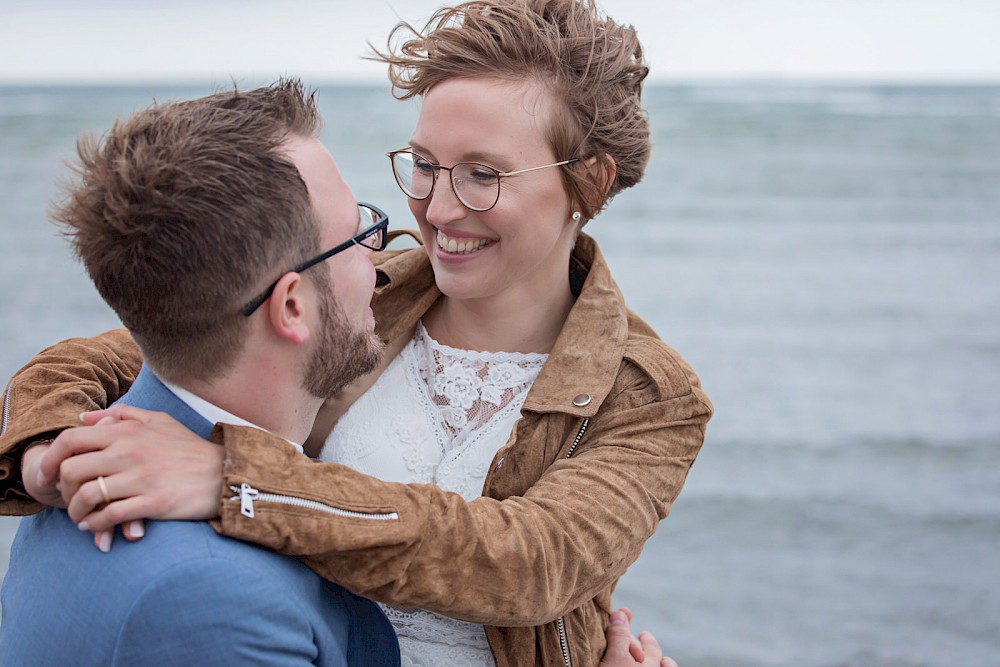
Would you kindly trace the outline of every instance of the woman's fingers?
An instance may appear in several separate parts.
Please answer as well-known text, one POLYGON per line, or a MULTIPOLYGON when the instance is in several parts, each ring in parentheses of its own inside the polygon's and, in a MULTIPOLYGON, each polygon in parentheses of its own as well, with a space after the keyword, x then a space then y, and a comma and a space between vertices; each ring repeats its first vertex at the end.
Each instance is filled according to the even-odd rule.
MULTIPOLYGON (((125 538, 130 541, 137 541, 143 537, 144 533, 144 522, 141 520, 126 522, 122 527, 122 531, 125 538)), ((114 537, 114 530, 102 530, 100 531, 95 531, 93 535, 95 546, 101 551, 105 553, 110 552, 114 537)))
POLYGON ((88 426, 94 425, 98 423, 103 419, 107 417, 117 420, 131 420, 146 424, 155 423, 163 417, 170 419, 165 413, 157 412, 123 404, 118 404, 105 409, 82 413, 80 417, 82 424, 88 426))
POLYGON ((113 531, 117 525, 122 525, 125 538, 134 541, 140 538, 144 532, 144 525, 141 520, 157 510, 148 496, 138 495, 114 501, 106 506, 101 505, 93 508, 90 512, 82 516, 78 524, 81 530, 96 532, 113 531))

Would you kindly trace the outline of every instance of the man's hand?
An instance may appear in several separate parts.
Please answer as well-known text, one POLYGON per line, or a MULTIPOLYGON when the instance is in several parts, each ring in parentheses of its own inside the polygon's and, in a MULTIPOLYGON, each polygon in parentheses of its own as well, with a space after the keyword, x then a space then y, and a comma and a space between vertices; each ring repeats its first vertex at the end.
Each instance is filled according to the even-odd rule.
POLYGON ((609 624, 606 632, 608 645, 599 667, 679 667, 675 661, 664 655, 654 635, 645 631, 641 632, 637 638, 632 635, 630 630, 631 612, 627 607, 613 612, 609 615, 609 624))
POLYGON ((84 426, 66 430, 58 436, 41 456, 36 485, 43 489, 53 485, 57 479, 70 516, 83 529, 99 533, 113 530, 114 526, 140 519, 176 519, 197 520, 217 517, 224 455, 223 448, 204 440, 167 415, 128 406, 115 406, 109 409, 83 415, 84 426), (105 496, 97 477, 102 477, 108 497, 105 496))

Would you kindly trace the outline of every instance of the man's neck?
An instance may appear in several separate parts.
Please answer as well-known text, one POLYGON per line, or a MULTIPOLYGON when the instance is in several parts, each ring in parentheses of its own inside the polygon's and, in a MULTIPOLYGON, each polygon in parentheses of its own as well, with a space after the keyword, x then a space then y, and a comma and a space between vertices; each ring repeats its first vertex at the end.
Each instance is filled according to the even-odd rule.
POLYGON ((172 383, 199 398, 260 428, 298 444, 304 443, 310 432, 322 400, 312 396, 297 386, 290 386, 276 377, 269 377, 267 382, 261 382, 260 377, 243 377, 238 373, 230 373, 223 377, 215 378, 209 381, 189 378, 182 378, 172 383))

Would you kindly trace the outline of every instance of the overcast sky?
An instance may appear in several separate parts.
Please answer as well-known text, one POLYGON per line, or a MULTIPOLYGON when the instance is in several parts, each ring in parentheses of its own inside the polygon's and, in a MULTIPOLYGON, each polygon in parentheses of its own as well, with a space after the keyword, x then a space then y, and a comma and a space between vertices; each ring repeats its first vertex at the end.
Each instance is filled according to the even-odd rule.
MULTIPOLYGON (((421 23, 442 0, 90 0, 0 0, 0 83, 189 82, 267 81, 283 74, 294 74, 314 82, 330 80, 385 81, 384 67, 363 60, 366 39, 383 46, 389 30, 400 18, 421 23)), ((637 26, 656 80, 746 78, 1000 82, 1000 0, 598 0, 606 12, 619 21, 637 26)))

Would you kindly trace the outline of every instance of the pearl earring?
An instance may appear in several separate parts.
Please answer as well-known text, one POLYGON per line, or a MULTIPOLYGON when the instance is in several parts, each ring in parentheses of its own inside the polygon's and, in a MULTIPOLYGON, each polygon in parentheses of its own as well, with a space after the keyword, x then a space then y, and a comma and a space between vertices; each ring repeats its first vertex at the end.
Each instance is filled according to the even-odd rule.
POLYGON ((582 215, 580 211, 574 211, 571 217, 572 219, 575 223, 579 223, 582 217, 582 215))

